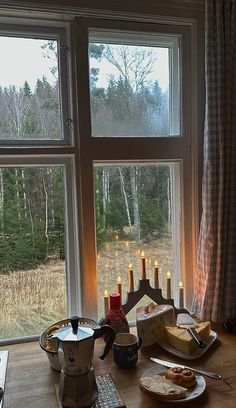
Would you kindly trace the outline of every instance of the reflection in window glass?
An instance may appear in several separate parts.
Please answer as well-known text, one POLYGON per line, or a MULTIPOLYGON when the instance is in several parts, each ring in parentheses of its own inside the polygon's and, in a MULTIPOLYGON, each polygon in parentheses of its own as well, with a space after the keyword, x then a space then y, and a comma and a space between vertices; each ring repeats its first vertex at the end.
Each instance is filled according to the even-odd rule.
POLYGON ((49 39, 41 39, 23 38, 0 36, 1 63, 0 68, 0 139, 5 140, 41 140, 62 139, 61 118, 60 106, 57 49, 57 41, 49 39))
POLYGON ((10 167, 0 168, 0 302, 0 338, 6 338, 31 335, 40 333, 53 323, 66 317, 67 313, 67 306, 64 243, 64 167, 10 167))
POLYGON ((173 286, 174 273, 173 268, 173 243, 172 238, 173 234, 172 206, 177 204, 179 195, 172 197, 171 179, 171 171, 173 164, 162 164, 153 165, 133 165, 95 166, 95 187, 96 221, 98 285, 99 313, 100 318, 104 315, 103 304, 103 296, 105 288, 110 292, 116 290, 117 277, 121 277, 123 292, 123 300, 125 300, 128 288, 128 272, 129 264, 132 264, 134 272, 134 284, 136 288, 141 277, 141 251, 144 251, 146 259, 146 274, 152 286, 154 282, 154 264, 156 259, 161 270, 160 275, 160 286, 163 291, 163 295, 166 296, 166 277, 168 270, 171 274, 173 286))
POLYGON ((132 45, 119 44, 97 43, 91 40, 89 48, 90 72, 90 87, 92 136, 127 136, 132 137, 169 135, 173 133, 173 123, 171 126, 171 107, 170 94, 173 95, 170 89, 170 50, 168 46, 164 47, 141 45, 136 44, 132 45))

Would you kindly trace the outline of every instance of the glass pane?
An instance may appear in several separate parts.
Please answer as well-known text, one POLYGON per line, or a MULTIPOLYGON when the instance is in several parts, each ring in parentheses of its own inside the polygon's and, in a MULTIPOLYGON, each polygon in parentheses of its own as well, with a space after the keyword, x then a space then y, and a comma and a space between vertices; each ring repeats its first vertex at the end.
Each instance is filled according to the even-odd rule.
POLYGON ((130 137, 163 136, 179 133, 179 123, 172 123, 179 121, 178 90, 178 83, 173 90, 173 83, 170 79, 171 72, 170 61, 174 60, 170 56, 171 50, 170 46, 158 46, 158 39, 156 39, 156 46, 150 45, 139 45, 138 39, 132 44, 127 44, 122 39, 113 43, 106 41, 98 42, 91 39, 89 46, 91 115, 92 131, 92 136, 126 136, 130 137))
POLYGON ((10 167, 0 168, 0 306, 0 338, 7 338, 37 334, 56 321, 63 319, 67 316, 67 306, 64 243, 64 167, 10 167))
POLYGON ((58 71, 58 63, 57 56, 58 52, 56 40, 48 39, 41 39, 23 38, 0 36, 1 63, 0 68, 0 139, 9 140, 37 140, 62 139, 60 103, 58 71))
MULTIPOLYGON (((104 309, 103 296, 106 288, 109 293, 115 290, 118 277, 122 280, 122 298, 124 302, 129 288, 128 275, 129 264, 132 264, 134 279, 134 290, 138 285, 139 281, 142 277, 142 254, 145 258, 146 272, 146 278, 150 280, 150 285, 154 288, 154 276, 155 260, 159 267, 159 286, 162 290, 163 297, 167 297, 167 273, 170 271, 172 298, 174 294, 174 280, 178 278, 179 264, 179 258, 172 242, 178 242, 178 252, 180 245, 180 237, 175 235, 177 230, 174 226, 174 222, 178 223, 179 193, 176 187, 174 195, 172 192, 174 187, 173 172, 176 168, 174 164, 164 163, 153 165, 132 165, 96 166, 94 175, 95 183, 96 221, 98 286, 99 312, 100 317, 104 316, 104 309), (174 212, 177 220, 172 220, 174 212), (173 212, 173 207, 178 211, 173 212)), ((135 318, 135 309, 131 317, 135 318)))

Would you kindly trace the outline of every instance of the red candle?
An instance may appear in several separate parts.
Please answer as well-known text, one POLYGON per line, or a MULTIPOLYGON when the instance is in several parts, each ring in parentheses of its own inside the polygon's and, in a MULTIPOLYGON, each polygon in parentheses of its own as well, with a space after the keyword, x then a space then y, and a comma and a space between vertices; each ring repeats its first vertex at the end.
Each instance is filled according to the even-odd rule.
POLYGON ((120 309, 121 307, 121 297, 119 293, 111 293, 109 297, 110 301, 110 309, 113 310, 120 309))

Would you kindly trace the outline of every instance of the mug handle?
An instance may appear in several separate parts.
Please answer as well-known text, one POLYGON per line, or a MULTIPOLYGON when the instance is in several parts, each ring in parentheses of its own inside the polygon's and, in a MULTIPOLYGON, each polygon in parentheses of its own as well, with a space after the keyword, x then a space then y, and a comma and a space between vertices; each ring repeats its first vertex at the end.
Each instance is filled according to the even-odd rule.
POLYGON ((142 344, 142 338, 139 337, 138 340, 138 350, 139 350, 142 344))
POLYGON ((115 331, 111 326, 107 325, 103 325, 96 328, 94 328, 94 336, 93 334, 94 339, 96 339, 105 335, 107 336, 105 349, 104 349, 103 353, 99 358, 103 360, 106 356, 111 348, 116 336, 116 332, 115 331))

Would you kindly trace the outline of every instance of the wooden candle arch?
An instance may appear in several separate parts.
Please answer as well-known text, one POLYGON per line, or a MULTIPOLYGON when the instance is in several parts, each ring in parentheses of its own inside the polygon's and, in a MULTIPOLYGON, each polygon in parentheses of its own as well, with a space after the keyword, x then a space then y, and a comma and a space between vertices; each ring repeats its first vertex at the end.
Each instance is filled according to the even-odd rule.
POLYGON ((176 315, 180 313, 186 313, 190 314, 188 310, 184 308, 176 308, 174 304, 174 300, 172 299, 167 299, 162 296, 162 290, 159 288, 155 288, 155 289, 150 286, 150 282, 149 279, 139 279, 139 284, 136 290, 132 292, 127 292, 127 297, 124 303, 122 303, 122 308, 125 314, 128 314, 139 301, 140 300, 146 295, 151 299, 157 304, 168 304, 173 306, 175 311, 176 315))

